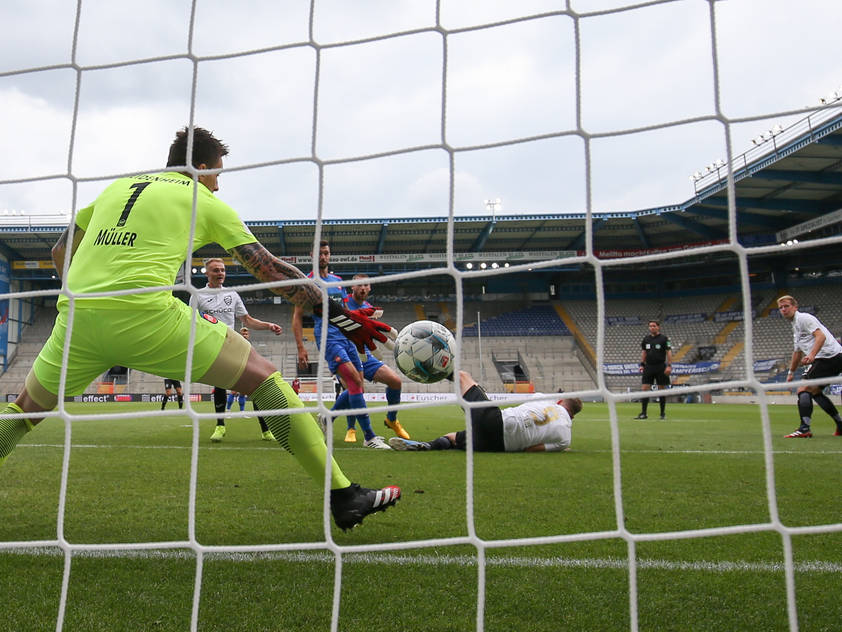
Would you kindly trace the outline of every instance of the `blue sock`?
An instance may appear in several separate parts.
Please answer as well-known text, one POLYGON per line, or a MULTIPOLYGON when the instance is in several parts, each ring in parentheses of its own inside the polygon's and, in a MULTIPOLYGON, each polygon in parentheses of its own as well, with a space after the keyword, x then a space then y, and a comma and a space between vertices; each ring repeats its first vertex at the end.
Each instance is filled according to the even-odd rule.
MULTIPOLYGON (((337 397, 331 410, 343 410, 351 407, 349 400, 350 395, 347 389, 346 389, 337 397)), ((348 416, 347 421, 347 429, 354 429, 355 425, 356 416, 348 416)))
MULTIPOLYGON (((387 403, 390 405, 395 405, 400 403, 401 399, 401 389, 394 389, 387 387, 385 392, 387 403)), ((389 421, 395 421, 397 418, 397 411, 389 411, 386 416, 389 421)))
MULTIPOLYGON (((371 426, 370 418, 368 414, 358 414, 356 418, 364 434, 365 440, 368 440, 376 436, 371 426)), ((349 395, 349 400, 350 408, 367 408, 363 392, 353 395, 349 395)))
POLYGON ((334 405, 330 410, 340 410, 345 409, 350 407, 349 402, 349 394, 347 390, 344 390, 337 398, 334 405))
POLYGON ((234 400, 234 394, 229 392, 227 396, 226 409, 226 411, 230 409, 234 400))
POLYGON ((238 398, 238 403, 240 408, 240 412, 245 410, 245 403, 246 399, 245 395, 241 394, 240 394, 238 398))

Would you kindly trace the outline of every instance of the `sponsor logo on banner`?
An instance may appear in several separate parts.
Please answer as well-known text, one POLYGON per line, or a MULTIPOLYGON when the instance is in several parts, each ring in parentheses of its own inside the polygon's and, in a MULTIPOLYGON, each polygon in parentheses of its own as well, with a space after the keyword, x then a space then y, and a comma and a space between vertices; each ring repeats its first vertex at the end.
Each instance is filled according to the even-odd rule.
MULTIPOLYGON (((708 361, 691 364, 689 363, 680 363, 672 362, 672 368, 671 375, 688 375, 709 373, 716 372, 720 370, 721 363, 717 361, 708 361)), ((604 363, 602 372, 606 375, 637 375, 640 371, 639 363, 604 363)))
MULTIPOLYGON (((108 393, 106 394, 87 394, 65 397, 66 402, 86 403, 129 402, 156 403, 160 403, 163 399, 163 394, 157 394, 121 393, 117 394, 108 393)), ((189 400, 193 402, 212 401, 212 394, 208 393, 191 393, 189 400)))
POLYGON ((688 313, 684 314, 673 314, 665 316, 664 321, 666 323, 697 323, 704 322, 707 318, 707 314, 703 313, 688 313))
POLYGON ((609 326, 624 325, 635 325, 642 324, 642 319, 638 316, 607 316, 606 321, 609 326))
POLYGON ((782 358, 772 358, 774 359, 757 360, 754 362, 753 367, 754 372, 768 372, 779 366, 786 368, 785 360, 782 358))

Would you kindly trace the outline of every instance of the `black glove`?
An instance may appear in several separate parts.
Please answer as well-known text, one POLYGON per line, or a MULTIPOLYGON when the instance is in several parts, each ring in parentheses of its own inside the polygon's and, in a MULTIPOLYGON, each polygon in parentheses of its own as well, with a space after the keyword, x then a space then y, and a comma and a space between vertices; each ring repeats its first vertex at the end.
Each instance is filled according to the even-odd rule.
MULTIPOLYGON (((335 326, 350 340, 354 343, 360 353, 365 353, 366 346, 373 351, 377 350, 376 342, 387 343, 387 335, 392 331, 392 327, 382 322, 368 318, 377 311, 373 308, 364 308, 357 310, 349 310, 336 301, 328 300, 328 322, 335 326)), ((317 306, 314 310, 318 315, 321 306, 317 306)))

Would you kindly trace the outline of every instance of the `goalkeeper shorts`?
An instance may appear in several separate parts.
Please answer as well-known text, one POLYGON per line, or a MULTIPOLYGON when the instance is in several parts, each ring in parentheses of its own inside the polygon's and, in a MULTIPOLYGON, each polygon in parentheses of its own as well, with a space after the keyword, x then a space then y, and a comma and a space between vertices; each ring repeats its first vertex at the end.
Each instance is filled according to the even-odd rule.
MULTIPOLYGON (((185 303, 173 297, 161 310, 136 310, 85 308, 78 301, 74 314, 69 353, 66 366, 65 396, 80 395, 93 380, 113 366, 119 365, 167 378, 182 380, 187 378, 187 358, 193 310, 185 303)), ((245 368, 251 349, 249 342, 214 317, 203 314, 197 318, 191 368, 189 380, 229 388, 235 384, 245 368)), ((60 380, 69 306, 65 304, 60 307, 51 335, 39 354, 26 381, 27 391, 36 402, 47 409, 55 406, 60 380)))

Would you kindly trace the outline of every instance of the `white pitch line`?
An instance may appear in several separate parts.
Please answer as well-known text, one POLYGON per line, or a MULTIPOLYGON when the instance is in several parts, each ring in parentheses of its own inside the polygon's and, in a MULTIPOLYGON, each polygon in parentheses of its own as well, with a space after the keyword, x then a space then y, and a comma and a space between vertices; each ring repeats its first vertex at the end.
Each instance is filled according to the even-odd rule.
MULTIPOLYGON (((88 449, 129 449, 142 450, 146 449, 157 450, 192 450, 192 446, 140 445, 116 445, 94 444, 77 444, 73 443, 70 448, 75 449, 79 448, 88 449)), ((230 445, 223 446, 200 445, 198 450, 217 451, 227 451, 231 450, 238 451, 261 451, 278 450, 279 446, 275 444, 254 446, 234 446, 230 445)), ((52 448, 63 449, 65 444, 43 444, 21 443, 16 446, 16 449, 21 447, 32 448, 52 448)), ((355 448, 342 446, 334 448, 334 452, 340 450, 354 450, 355 448)))
MULTIPOLYGON (((636 568, 648 570, 690 571, 720 573, 748 572, 779 573, 785 571, 785 564, 778 562, 713 561, 673 561, 658 559, 639 559, 636 568)), ((577 568, 593 570, 609 569, 628 570, 628 561, 620 558, 498 557, 486 555, 486 566, 501 568, 577 568)), ((394 566, 447 566, 472 567, 477 565, 477 557, 466 555, 397 555, 386 553, 354 553, 343 556, 343 564, 378 564, 394 566)), ((253 562, 258 561, 283 561, 295 563, 334 563, 335 559, 331 553, 302 552, 258 552, 252 553, 230 552, 205 553, 205 561, 253 562)), ((101 559, 111 558, 152 559, 195 559, 195 553, 188 550, 131 550, 88 551, 81 549, 73 552, 74 557, 101 559)), ((825 561, 796 562, 793 567, 796 572, 809 573, 842 573, 842 563, 825 561)), ((16 548, 0 550, 0 554, 30 555, 56 557, 63 556, 64 552, 55 547, 40 548, 16 548)))
MULTIPOLYGON (((647 454, 670 455, 682 454, 691 455, 764 455, 764 450, 628 450, 622 449, 620 454, 647 454)), ((193 446, 139 445, 83 444, 72 444, 71 448, 98 449, 133 449, 140 450, 147 449, 160 450, 164 449, 181 450, 191 450, 193 446)), ((773 455, 801 455, 805 456, 828 455, 842 455, 842 449, 834 450, 771 450, 773 455)), ((222 446, 200 445, 199 450, 240 450, 244 451, 259 450, 274 450, 279 447, 275 445, 245 446, 229 445, 222 446)), ((41 448, 54 448, 63 449, 65 444, 21 443, 16 447, 41 448)), ((569 453, 588 454, 609 454, 613 452, 609 449, 599 450, 578 450, 572 447, 569 453)), ((334 446, 333 451, 350 451, 360 448, 356 447, 334 446)))

